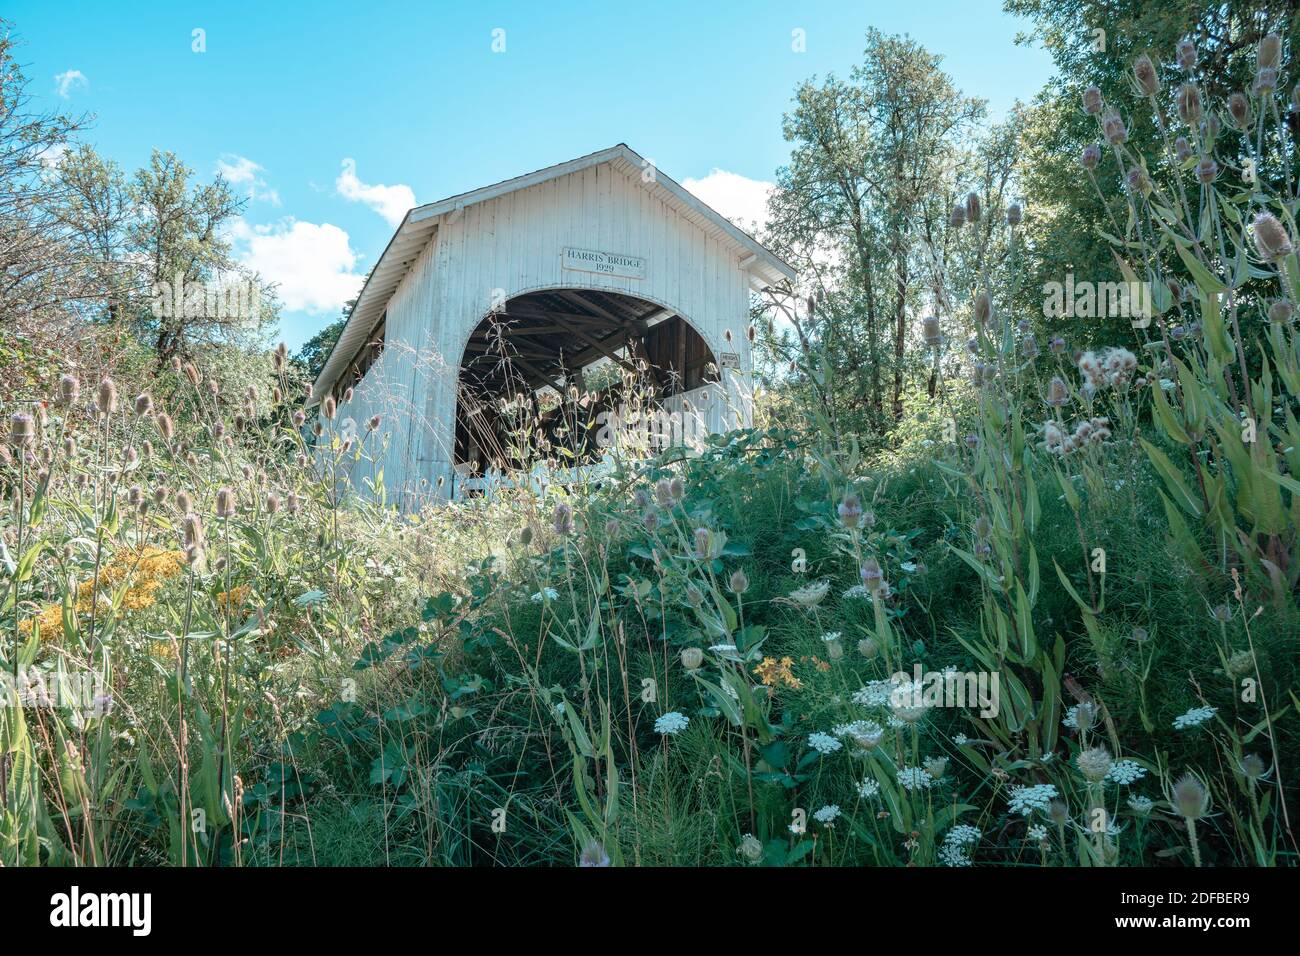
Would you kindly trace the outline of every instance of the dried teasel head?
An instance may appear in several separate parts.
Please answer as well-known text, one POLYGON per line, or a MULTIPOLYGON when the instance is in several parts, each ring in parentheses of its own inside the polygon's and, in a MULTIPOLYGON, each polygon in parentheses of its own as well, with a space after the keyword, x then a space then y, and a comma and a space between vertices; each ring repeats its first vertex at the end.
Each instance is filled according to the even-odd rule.
POLYGON ((1194 43, 1189 40, 1180 40, 1176 46, 1176 61, 1180 69, 1190 73, 1196 66, 1198 61, 1198 52, 1194 43))
POLYGON ((1194 125, 1203 117, 1203 107, 1200 89, 1195 83, 1188 82, 1180 85, 1177 91, 1176 99, 1178 112, 1180 119, 1189 125, 1194 125))
POLYGON ((953 207, 950 213, 949 220, 950 227, 958 229, 964 225, 966 221, 966 212, 963 205, 958 204, 953 207))
POLYGON ((1008 224, 1013 227, 1018 225, 1022 222, 1023 214, 1022 207, 1017 203, 1012 202, 1008 207, 1006 214, 1006 220, 1008 224))
POLYGON ((1210 157, 1203 157, 1198 163, 1195 169, 1195 174, 1198 181, 1204 185, 1208 185, 1214 182, 1217 178, 1219 174, 1219 167, 1216 161, 1210 157))
POLYGON ((1185 136, 1178 136, 1174 142, 1174 150, 1177 161, 1181 164, 1189 160, 1193 154, 1193 148, 1185 136))
POLYGON ((333 420, 337 411, 337 402, 333 395, 326 395, 322 401, 321 406, 321 413, 326 420, 333 420))
POLYGON ((1211 803, 1209 791, 1202 781, 1189 771, 1183 775, 1173 786, 1170 795, 1170 802, 1178 814, 1188 820, 1194 821, 1202 818, 1209 813, 1211 803))
POLYGON ((279 496, 273 491, 267 493, 264 504, 264 508, 267 514, 271 515, 275 515, 280 509, 281 502, 279 496))
POLYGON ((139 417, 144 417, 150 414, 153 406, 153 401, 151 396, 147 391, 138 395, 134 402, 134 406, 135 414, 139 417))
POLYGON ((1099 146, 1095 144, 1089 144, 1081 150, 1079 161, 1080 165, 1085 169, 1090 171, 1095 169, 1099 163, 1101 158, 1101 151, 1099 146))
POLYGON ((1156 68, 1149 56, 1143 54, 1134 61, 1132 71, 1134 80, 1138 88, 1144 96, 1153 97, 1161 91, 1161 83, 1156 68))
POLYGON ((1247 97, 1239 91, 1230 95, 1227 101, 1227 108, 1230 120, 1236 129, 1243 130, 1249 126, 1252 120, 1252 112, 1247 97))
POLYGON ((1257 70, 1253 80, 1251 89, 1254 96, 1261 97, 1269 95, 1276 90, 1279 78, 1277 68, 1265 67, 1257 70))
POLYGON ((973 310, 974 319, 978 325, 982 327, 987 324, 992 315, 992 304, 991 299, 987 292, 981 292, 976 297, 974 301, 973 310))
POLYGON ((922 332, 924 341, 927 347, 936 348, 941 345, 942 339, 940 321, 936 316, 926 316, 922 322, 922 332))
POLYGON ((155 424, 160 435, 166 441, 171 441, 175 433, 175 429, 173 421, 168 414, 164 412, 160 412, 155 418, 155 424))
POLYGON ((977 193, 973 191, 967 195, 965 202, 965 212, 967 221, 973 224, 979 222, 981 215, 981 200, 977 193))
POLYGON ((1103 95, 1097 86, 1090 86, 1083 91, 1082 98, 1082 102, 1085 113, 1092 115, 1100 114, 1104 105, 1103 95))
POLYGON ((105 376, 99 384, 96 394, 96 407, 101 414, 112 414, 117 410, 118 396, 116 385, 111 377, 105 376))
POLYGON ((1252 223, 1254 239, 1257 250, 1262 258, 1275 262, 1289 255, 1293 250, 1292 241, 1283 225, 1271 212, 1261 212, 1252 223))
POLYGON ((1276 323, 1284 323, 1289 322, 1295 313, 1294 306, 1288 300, 1278 299, 1270 304, 1267 314, 1270 321, 1276 323))
POLYGON ((749 580, 743 569, 737 569, 729 576, 728 587, 731 592, 738 595, 746 592, 749 588, 749 580))
POLYGON ((217 490, 215 505, 215 514, 221 518, 229 518, 234 516, 236 512, 236 499, 235 492, 230 487, 223 487, 217 490))
POLYGON ((77 403, 80 392, 80 383, 77 377, 69 373, 61 376, 59 382, 59 403, 67 408, 77 403))
POLYGON ((26 449, 35 443, 35 420, 31 414, 20 412, 12 415, 10 419, 10 425, 9 444, 19 449, 26 449))
POLYGON ((1111 108, 1103 113, 1100 120, 1104 137, 1109 144, 1113 146, 1123 145, 1128 140, 1128 132, 1124 121, 1118 110, 1111 108))
POLYGON ((1256 53, 1256 69, 1276 69, 1280 66, 1282 39, 1278 33, 1272 31, 1259 40, 1256 53))

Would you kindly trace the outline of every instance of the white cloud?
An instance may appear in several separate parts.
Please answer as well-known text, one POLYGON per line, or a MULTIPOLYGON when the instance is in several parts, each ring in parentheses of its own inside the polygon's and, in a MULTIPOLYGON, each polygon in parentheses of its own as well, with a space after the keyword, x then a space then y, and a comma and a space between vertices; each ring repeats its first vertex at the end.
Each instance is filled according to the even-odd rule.
POLYGON ((380 214, 393 227, 401 222, 408 210, 415 206, 415 196, 412 188, 404 184, 388 185, 362 183, 357 176, 355 159, 345 158, 342 162, 342 170, 335 182, 336 191, 347 200, 361 202, 380 214))
POLYGON ((269 186, 260 174, 265 172, 264 167, 246 157, 228 153, 222 155, 218 160, 216 166, 218 174, 230 183, 236 185, 247 185, 247 194, 250 199, 264 201, 279 206, 281 202, 277 191, 269 186))
POLYGON ((54 76, 57 94, 61 97, 67 99, 74 90, 87 88, 89 84, 85 75, 80 70, 70 69, 54 76))
POLYGON ((682 181, 682 186, 724 216, 751 232, 765 224, 767 215, 767 199, 775 185, 771 182, 752 179, 714 167, 707 176, 698 179, 687 178, 682 181))
POLYGON ((287 310, 314 313, 337 313, 347 300, 354 297, 365 277, 354 271, 359 255, 351 248, 347 231, 328 223, 319 224, 295 220, 291 216, 273 225, 250 226, 245 220, 238 220, 230 233, 241 263, 277 285, 278 298, 287 310))

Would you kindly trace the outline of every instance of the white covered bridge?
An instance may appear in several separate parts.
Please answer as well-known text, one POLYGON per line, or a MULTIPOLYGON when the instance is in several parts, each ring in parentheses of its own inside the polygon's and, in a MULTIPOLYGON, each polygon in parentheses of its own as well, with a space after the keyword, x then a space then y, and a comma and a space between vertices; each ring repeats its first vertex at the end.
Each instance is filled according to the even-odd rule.
POLYGON ((615 412, 638 376, 637 392, 668 412, 681 412, 709 433, 751 424, 750 292, 794 279, 790 266, 623 144, 590 155, 410 210, 378 260, 312 390, 313 403, 331 393, 340 404, 333 428, 355 430, 364 454, 347 457, 350 480, 360 491, 381 472, 389 499, 409 510, 432 498, 457 496, 528 471, 546 458, 552 466, 599 461, 592 423, 600 410, 615 412), (519 440, 522 417, 540 437, 540 448, 519 440), (365 423, 377 413, 383 421, 377 433, 367 435, 365 423))

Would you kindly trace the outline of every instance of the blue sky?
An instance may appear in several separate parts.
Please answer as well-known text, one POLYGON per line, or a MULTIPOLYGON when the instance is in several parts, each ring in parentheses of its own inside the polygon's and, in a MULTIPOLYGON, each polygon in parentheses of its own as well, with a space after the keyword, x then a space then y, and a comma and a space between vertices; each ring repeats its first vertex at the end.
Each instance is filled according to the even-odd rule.
POLYGON ((1053 72, 1044 50, 1015 46, 1013 36, 1028 25, 1001 12, 999 0, 913 0, 909 2, 586 2, 448 3, 442 2, 174 3, 8 0, 5 15, 22 41, 18 54, 39 106, 96 115, 86 139, 130 170, 144 164, 154 147, 174 150, 204 178, 222 170, 250 200, 232 235, 240 255, 278 283, 285 308, 280 335, 294 348, 332 318, 379 255, 407 204, 432 201, 624 141, 729 216, 756 217, 764 187, 789 154, 779 124, 796 84, 815 74, 846 73, 860 60, 866 28, 910 35, 945 58, 945 67, 965 92, 988 99, 994 117, 1037 92, 1053 72), (206 51, 193 52, 195 29, 202 29, 206 51), (794 30, 804 30, 805 51, 795 52, 794 30))

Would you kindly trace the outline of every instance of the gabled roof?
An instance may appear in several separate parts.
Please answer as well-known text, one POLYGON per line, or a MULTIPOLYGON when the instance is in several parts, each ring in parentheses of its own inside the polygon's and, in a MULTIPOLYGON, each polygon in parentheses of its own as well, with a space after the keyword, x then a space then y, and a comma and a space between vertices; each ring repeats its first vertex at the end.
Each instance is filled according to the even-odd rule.
POLYGON ((467 207, 589 168, 607 163, 647 189, 711 237, 731 244, 741 257, 743 266, 759 284, 776 285, 784 279, 794 280, 794 268, 658 169, 650 182, 639 174, 649 164, 627 145, 621 144, 491 185, 414 208, 407 213, 368 278, 314 387, 310 402, 319 401, 377 325, 390 299, 413 262, 417 259, 445 217, 453 221, 467 207))

